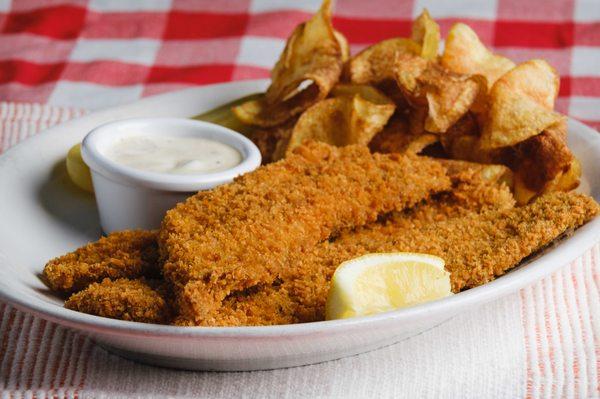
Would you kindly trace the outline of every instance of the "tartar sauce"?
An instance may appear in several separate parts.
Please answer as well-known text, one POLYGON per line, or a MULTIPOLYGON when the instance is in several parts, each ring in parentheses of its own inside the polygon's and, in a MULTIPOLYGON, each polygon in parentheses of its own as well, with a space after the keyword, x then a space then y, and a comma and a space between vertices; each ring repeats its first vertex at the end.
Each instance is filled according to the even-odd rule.
POLYGON ((146 136, 126 136, 116 141, 106 150, 105 155, 110 159, 120 164, 137 169, 147 171, 174 174, 196 174, 217 172, 229 169, 241 163, 242 155, 233 147, 217 141, 197 137, 161 136, 150 135, 146 136))

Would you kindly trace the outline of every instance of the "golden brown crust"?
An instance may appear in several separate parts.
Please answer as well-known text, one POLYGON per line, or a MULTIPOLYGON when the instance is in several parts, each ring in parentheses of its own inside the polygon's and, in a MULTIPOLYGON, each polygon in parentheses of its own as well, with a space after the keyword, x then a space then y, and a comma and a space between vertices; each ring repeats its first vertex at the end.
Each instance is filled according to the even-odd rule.
POLYGON ((591 198, 581 194, 556 192, 544 195, 529 205, 507 210, 489 212, 479 215, 471 215, 422 227, 398 231, 393 222, 384 225, 366 229, 361 233, 345 237, 336 242, 336 246, 353 246, 362 245, 364 250, 375 252, 391 250, 429 253, 444 258, 446 262, 446 268, 451 274, 452 287, 455 292, 487 283, 518 264, 521 260, 547 245, 566 231, 580 226, 595 216, 599 210, 598 204, 591 198))
POLYGON ((573 155, 567 145, 567 132, 566 124, 559 124, 544 131, 540 134, 532 137, 505 151, 509 165, 521 178, 528 189, 537 192, 542 192, 547 184, 560 174, 567 171, 573 159, 573 155))
MULTIPOLYGON (((285 271, 277 285, 262 288, 256 293, 244 296, 227 298, 223 309, 218 318, 205 321, 204 325, 240 325, 285 324, 323 320, 325 303, 331 277, 336 268, 341 262, 367 253, 399 251, 424 252, 445 258, 447 270, 451 272, 451 284, 454 292, 484 284, 503 274, 528 256, 541 249, 568 230, 578 227, 599 213, 599 205, 591 198, 580 194, 556 192, 543 196, 526 207, 489 211, 479 214, 472 212, 453 218, 459 207, 438 207, 438 217, 450 219, 429 223, 407 223, 403 216, 397 216, 382 224, 374 224, 343 234, 334 242, 321 244, 298 260, 296 264, 285 271)), ((175 323, 181 325, 194 325, 193 320, 179 317, 175 323)), ((431 208, 426 214, 426 222, 434 212, 431 208)), ((507 206, 501 201, 500 206, 507 206)), ((189 294, 194 294, 191 287, 189 294)))
POLYGON ((423 132, 414 135, 410 130, 408 117, 403 113, 396 113, 388 123, 385 128, 374 137, 369 143, 369 147, 373 152, 386 153, 401 153, 408 152, 418 154, 422 152, 425 148, 438 142, 439 138, 435 135, 423 132))
MULTIPOLYGON (((322 320, 323 316, 322 312, 331 276, 335 269, 323 262, 317 261, 307 263, 301 259, 312 253, 314 248, 300 255, 302 267, 289 267, 282 271, 278 280, 273 285, 265 285, 230 295, 226 298, 219 312, 202 321, 202 325, 261 325, 284 324, 322 320)), ((397 225, 398 230, 430 224, 434 222, 490 209, 508 209, 514 205, 514 200, 508 188, 499 178, 495 180, 487 173, 489 166, 463 162, 453 161, 447 165, 453 187, 451 191, 438 194, 433 198, 409 210, 389 215, 397 225)), ((201 298, 205 289, 202 285, 191 282, 186 286, 182 296, 198 306, 202 306, 201 298)), ((178 325, 195 325, 194 320, 183 316, 175 320, 178 325)))
POLYGON ((49 287, 54 290, 65 293, 70 293, 83 289, 92 283, 101 281, 105 278, 114 279, 120 278, 157 277, 161 274, 157 265, 158 255, 158 248, 156 242, 156 232, 150 231, 133 230, 113 233, 63 256, 54 259, 47 263, 43 272, 44 279, 49 287))
POLYGON ((89 314, 105 317, 129 321, 160 324, 168 324, 171 319, 172 311, 169 304, 168 291, 164 282, 140 279, 132 280, 122 278, 115 280, 105 279, 99 283, 93 283, 83 290, 72 295, 65 303, 66 308, 89 314))
POLYGON ((443 167, 437 161, 410 156, 370 154, 365 146, 351 146, 337 148, 321 143, 310 143, 298 148, 293 154, 282 161, 262 167, 237 179, 234 183, 197 194, 167 213, 159 235, 159 243, 165 262, 163 269, 166 278, 180 289, 192 280, 197 288, 196 295, 183 297, 179 304, 180 310, 199 323, 217 313, 221 303, 229 294, 261 284, 271 285, 294 256, 325 240, 339 231, 375 221, 379 215, 412 206, 436 192, 448 189, 450 184, 443 167))

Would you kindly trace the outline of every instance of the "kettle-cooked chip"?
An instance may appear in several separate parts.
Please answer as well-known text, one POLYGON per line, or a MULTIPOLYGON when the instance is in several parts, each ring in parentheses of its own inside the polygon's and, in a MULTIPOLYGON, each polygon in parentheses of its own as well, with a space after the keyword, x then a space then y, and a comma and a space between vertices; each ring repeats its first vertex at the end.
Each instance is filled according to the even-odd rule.
POLYGON ((394 79, 394 62, 395 54, 400 53, 421 54, 421 46, 410 39, 402 38, 393 38, 384 40, 365 49, 350 59, 346 66, 345 74, 348 81, 357 84, 377 84, 383 81, 394 79))
POLYGON ((408 152, 417 154, 423 151, 425 148, 438 142, 440 138, 436 135, 427 133, 412 134, 409 128, 406 116, 407 115, 396 113, 390 120, 383 130, 376 135, 369 144, 369 148, 374 152, 385 153, 403 153, 408 152))
POLYGON ((341 61, 344 63, 349 60, 350 56, 350 49, 349 44, 345 36, 340 32, 336 30, 334 30, 334 34, 339 44, 341 52, 341 61))
POLYGON ((368 101, 358 94, 353 96, 344 96, 326 99, 312 106, 301 115, 293 129, 287 148, 287 153, 291 152, 294 148, 299 146, 306 140, 322 141, 332 145, 341 146, 353 144, 368 144, 376 133, 384 127, 395 110, 395 106, 391 103, 379 104, 368 101))
POLYGON ((373 103, 378 104, 393 104, 393 101, 384 94, 379 90, 372 86, 367 85, 351 84, 337 84, 332 90, 330 94, 333 97, 341 97, 348 96, 353 97, 358 94, 364 99, 373 103))
POLYGON ((480 129, 477 116, 472 112, 468 112, 444 134, 440 136, 441 143, 446 153, 453 159, 464 160, 481 163, 504 163, 499 150, 492 150, 480 148, 480 129))
POLYGON ((236 116, 244 123, 257 126, 268 127, 280 124, 303 111, 316 102, 326 97, 328 93, 338 80, 341 73, 343 53, 344 39, 340 33, 336 35, 331 23, 331 0, 324 0, 319 12, 309 20, 297 26, 288 40, 283 52, 271 72, 271 84, 264 96, 259 99, 247 102, 232 109, 236 116))
POLYGON ((427 107, 427 115, 424 127, 426 131, 434 133, 444 133, 471 109, 485 90, 485 81, 477 76, 470 76, 458 74, 447 70, 435 62, 416 56, 408 54, 398 54, 396 58, 395 71, 396 81, 411 104, 416 108, 427 107))
POLYGON ((432 60, 437 57, 440 39, 440 27, 431 17, 427 9, 424 9, 420 16, 413 23, 411 36, 412 40, 419 44, 421 48, 420 56, 426 59, 432 60))
POLYGON ((261 153, 262 159, 262 163, 265 164, 276 161, 284 157, 289 139, 293 128, 298 118, 296 116, 282 124, 274 127, 264 128, 254 128, 253 132, 249 137, 257 146, 261 153))
POLYGON ((546 192, 559 190, 568 191, 578 186, 581 172, 578 162, 567 146, 567 127, 564 121, 552 126, 540 134, 530 138, 505 151, 508 155, 504 160, 515 172, 515 194, 518 204, 524 204, 528 202, 534 197, 546 192))
POLYGON ((574 156, 566 172, 559 174, 549 185, 549 191, 569 191, 574 189, 578 187, 580 183, 581 173, 582 175, 581 162, 574 156))
POLYGON ((549 127, 563 121, 564 117, 553 110, 555 100, 558 94, 559 84, 559 78, 555 70, 544 60, 530 60, 517 66, 497 80, 489 94, 489 110, 485 121, 481 140, 483 148, 496 148, 514 145, 541 133, 549 127))
POLYGON ((475 162, 479 160, 472 158, 478 154, 479 128, 475 116, 469 111, 443 135, 441 135, 440 141, 445 151, 452 159, 472 161, 475 162))
POLYGON ((481 42, 478 36, 469 26, 462 23, 456 23, 450 30, 446 39, 444 51, 440 62, 446 68, 454 72, 464 74, 481 75, 486 78, 488 88, 491 88, 498 78, 515 67, 515 64, 507 58, 491 53, 481 42))

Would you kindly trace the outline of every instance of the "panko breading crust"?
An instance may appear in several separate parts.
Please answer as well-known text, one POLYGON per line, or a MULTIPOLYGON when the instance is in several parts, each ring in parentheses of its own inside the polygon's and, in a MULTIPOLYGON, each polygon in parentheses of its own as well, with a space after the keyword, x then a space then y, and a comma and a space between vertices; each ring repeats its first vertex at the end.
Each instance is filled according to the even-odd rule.
MULTIPOLYGON (((344 261, 369 253, 402 251, 427 253, 442 257, 446 263, 446 268, 451 274, 451 284, 454 292, 484 284, 505 273, 530 255, 543 248, 569 230, 578 227, 598 214, 600 206, 591 198, 580 194, 557 192, 544 195, 531 204, 524 207, 485 212, 481 214, 473 213, 460 217, 423 225, 419 223, 409 228, 400 215, 400 229, 395 217, 382 224, 374 224, 343 234, 334 242, 321 244, 285 272, 278 283, 241 298, 228 298, 215 325, 282 324, 323 320, 325 303, 331 277, 338 265, 344 261)), ((197 321, 179 317, 175 323, 182 325, 202 324, 197 321)), ((186 288, 186 295, 193 295, 192 286, 186 288)))
POLYGON ((450 182, 439 162, 414 156, 371 154, 365 146, 332 147, 326 144, 313 142, 300 147, 284 160, 260 168, 237 179, 232 183, 195 195, 166 214, 159 235, 159 245, 164 262, 163 275, 179 290, 185 290, 188 283, 194 283, 194 296, 179 296, 179 306, 181 313, 199 322, 211 323, 218 317, 222 301, 230 294, 263 284, 272 285, 293 258, 342 231, 374 222, 379 215, 413 206, 436 192, 449 189, 450 182))
MULTIPOLYGON (((313 262, 310 268, 296 267, 287 268, 275 284, 262 286, 227 297, 217 316, 209 321, 203 321, 208 325, 248 325, 281 324, 320 320, 324 317, 322 310, 329 286, 329 280, 336 267, 321 268, 319 262, 313 262)), ((489 166, 459 161, 454 161, 446 165, 448 175, 452 182, 452 189, 438 194, 414 207, 402 212, 395 212, 385 216, 379 223, 392 219, 398 230, 421 227, 439 221, 487 210, 511 209, 514 205, 514 199, 508 187, 501 180, 502 172, 489 177, 489 166)), ((196 290, 203 289, 192 282, 185 289, 181 296, 196 296, 196 290)), ((198 321, 186 316, 177 318, 177 323, 183 325, 194 325, 198 321)))
POLYGON ((164 282, 140 279, 132 280, 124 278, 113 280, 107 278, 99 283, 92 283, 85 289, 72 295, 65 303, 65 307, 72 310, 104 317, 148 323, 163 324, 168 324, 173 316, 167 287, 164 282))
POLYGON ((158 247, 156 241, 156 232, 150 231, 132 230, 113 233, 63 256, 54 259, 47 263, 43 272, 43 276, 47 284, 52 290, 67 293, 75 292, 85 288, 92 283, 101 281, 105 278, 113 279, 122 278, 136 278, 144 276, 150 278, 160 277, 160 269, 157 264, 158 256, 158 247))

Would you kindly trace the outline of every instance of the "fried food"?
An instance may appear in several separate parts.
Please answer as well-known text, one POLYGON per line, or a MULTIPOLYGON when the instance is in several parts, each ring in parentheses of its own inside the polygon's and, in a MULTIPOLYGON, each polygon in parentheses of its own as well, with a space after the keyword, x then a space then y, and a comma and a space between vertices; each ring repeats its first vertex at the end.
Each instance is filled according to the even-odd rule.
POLYGON ((389 83, 394 81, 395 58, 397 54, 409 54, 422 57, 426 59, 435 59, 437 55, 440 39, 440 31, 439 26, 430 16, 426 8, 414 22, 411 31, 411 38, 393 38, 382 41, 368 47, 350 59, 345 66, 343 75, 345 80, 355 84, 368 84, 377 86, 378 88, 389 87, 389 83))
POLYGON ((438 49, 440 41, 440 27, 431 17, 427 9, 425 9, 414 22, 412 27, 411 38, 414 42, 418 43, 421 47, 420 56, 426 59, 434 60, 438 54, 438 49))
POLYGON ((207 192, 201 192, 166 213, 159 236, 165 278, 181 289, 191 282, 196 288, 197 295, 180 297, 180 311, 199 324, 211 321, 216 315, 224 298, 233 292, 247 289, 260 284, 272 284, 293 257, 345 229, 351 229, 376 220, 379 215, 413 206, 433 193, 448 189, 450 184, 443 167, 436 161, 411 156, 370 154, 365 146, 351 146, 337 148, 321 143, 309 143, 295 150, 293 154, 282 161, 271 164, 243 176, 232 183, 207 192))
MULTIPOLYGON (((221 308, 215 317, 202 323, 208 325, 248 325, 281 324, 319 320, 314 307, 308 306, 299 308, 295 297, 302 294, 297 292, 301 288, 305 296, 313 298, 321 294, 326 297, 329 279, 334 270, 324 269, 316 262, 307 269, 300 267, 285 268, 279 278, 272 284, 263 284, 252 289, 234 293, 226 297, 221 308), (313 279, 314 284, 310 286, 304 279, 313 279)), ((504 173, 497 172, 491 173, 489 168, 496 169, 497 166, 482 165, 457 161, 447 161, 448 175, 452 182, 452 188, 436 195, 432 198, 407 211, 394 213, 394 220, 399 229, 426 225, 433 222, 491 209, 508 209, 514 205, 514 200, 505 181, 504 173)), ((182 295, 193 299, 203 287, 188 283, 182 295)), ((177 318, 176 323, 180 325, 196 325, 194 320, 186 316, 177 318)), ((308 256, 309 251, 300 255, 300 257, 308 256)), ((499 166, 506 173, 510 173, 506 168, 499 166)))
POLYGON ((250 125, 265 127, 276 126, 299 114, 313 104, 325 98, 331 89, 339 79, 342 69, 342 61, 348 48, 345 39, 341 33, 334 31, 331 21, 331 0, 324 0, 319 11, 309 20, 297 26, 288 40, 282 54, 272 70, 271 75, 272 82, 264 96, 258 99, 252 100, 233 108, 234 114, 243 122, 250 125), (306 82, 311 82, 307 87, 301 86, 306 82))
POLYGON ((544 195, 529 205, 502 211, 497 211, 450 220, 415 229, 397 231, 393 220, 386 224, 366 228, 363 233, 357 233, 340 238, 335 244, 339 246, 352 246, 361 245, 369 252, 379 252, 387 249, 399 251, 422 252, 439 256, 445 259, 447 270, 451 272, 452 287, 454 292, 484 284, 503 274, 529 255, 541 249, 566 232, 580 226, 598 214, 600 207, 593 199, 582 194, 557 192, 544 195))
POLYGON ((301 115, 294 127, 290 138, 288 142, 286 154, 290 153, 304 142, 310 140, 320 141, 340 147, 355 144, 367 145, 371 140, 385 125, 395 110, 395 105, 390 101, 379 103, 365 99, 360 93, 352 96, 343 96, 332 98, 321 101, 308 109, 301 115))
POLYGON ((493 86, 489 94, 488 106, 489 110, 485 118, 481 139, 482 148, 494 148, 505 147, 517 144, 546 130, 550 127, 564 120, 564 116, 553 110, 559 87, 559 77, 555 70, 544 60, 530 60, 519 65, 498 79, 493 86))
MULTIPOLYGON (((544 195, 525 207, 489 211, 479 214, 471 212, 459 217, 451 217, 454 211, 449 212, 450 219, 425 224, 417 223, 411 227, 406 225, 402 215, 343 234, 334 241, 321 244, 285 272, 276 284, 245 296, 227 298, 220 319, 215 320, 215 325, 284 324, 324 320, 325 305, 330 279, 338 265, 344 261, 369 253, 401 251, 429 253, 443 258, 450 273, 453 293, 484 284, 503 274, 565 233, 582 225, 600 212, 600 206, 591 198, 581 194, 556 192, 544 195), (263 320, 262 314, 268 315, 263 320)), ((192 325, 189 320, 177 319, 175 324, 192 325)), ((440 215, 444 216, 448 208, 440 208, 440 215)))
POLYGON ((422 227, 432 223, 473 214, 477 214, 492 210, 504 210, 514 208, 515 200, 510 189, 512 182, 512 172, 507 168, 501 165, 484 165, 467 162, 448 160, 441 160, 448 169, 448 174, 452 181, 452 190, 436 194, 432 199, 406 211, 393 213, 390 218, 399 230, 403 226, 407 228, 422 227))
POLYGON ((456 73, 472 75, 481 75, 485 77, 487 82, 487 87, 491 89, 494 83, 503 75, 515 67, 515 64, 507 58, 491 53, 483 44, 477 35, 468 25, 461 23, 457 23, 451 27, 445 42, 444 52, 440 60, 442 66, 456 73))
POLYGON ((454 158, 478 162, 503 164, 511 168, 514 173, 514 194, 518 204, 524 205, 537 196, 547 192, 556 191, 570 191, 579 185, 581 174, 581 167, 567 145, 567 126, 564 120, 551 126, 542 132, 515 145, 507 147, 494 149, 482 148, 478 132, 478 127, 476 119, 472 113, 468 113, 444 135, 440 139, 445 151, 454 158))
POLYGON ((156 232, 150 231, 133 230, 113 233, 97 241, 80 248, 75 251, 49 261, 44 268, 43 276, 47 284, 52 290, 65 293, 75 292, 86 288, 89 284, 101 281, 106 278, 113 280, 121 278, 137 278, 142 277, 155 278, 160 276, 160 270, 157 265, 158 255, 158 247, 156 243, 156 232))
POLYGON ((422 152, 425 148, 440 141, 437 135, 426 133, 421 133, 413 134, 410 129, 408 120, 405 114, 396 113, 390 120, 383 130, 374 137, 369 144, 369 148, 374 152, 385 153, 409 153, 418 154, 422 152))
POLYGON ((377 85, 383 82, 394 79, 394 58, 397 53, 405 53, 417 55, 421 53, 421 46, 410 39, 400 38, 386 39, 369 47, 368 47, 350 59, 346 66, 344 71, 347 81, 356 84, 370 84, 377 85))
POLYGON ((580 172, 577 168, 577 162, 567 145, 567 133, 566 124, 562 123, 554 126, 539 134, 524 141, 513 147, 502 152, 506 162, 515 172, 515 197, 520 204, 528 203, 533 197, 545 192, 559 190, 567 191, 577 187, 579 183, 580 172), (563 176, 567 176, 564 188, 559 185, 559 181, 563 176), (575 169, 568 174, 573 164, 575 169))
POLYGON ((72 310, 99 316, 123 320, 159 324, 168 324, 172 316, 172 311, 169 301, 169 295, 165 282, 140 279, 131 280, 124 278, 113 280, 107 278, 98 283, 93 283, 83 290, 72 295, 65 303, 65 307, 72 310))
POLYGON ((578 194, 552 193, 571 190, 578 186, 582 167, 568 148, 566 118, 554 110, 559 84, 558 75, 546 61, 530 60, 519 65, 486 49, 472 29, 461 23, 452 26, 439 57, 440 28, 426 10, 414 21, 410 38, 393 38, 374 44, 352 57, 347 39, 332 27, 331 0, 325 0, 316 15, 295 28, 272 72, 268 91, 237 100, 196 117, 239 130, 258 145, 266 166, 213 190, 199 193, 167 213, 160 232, 118 232, 46 264, 43 278, 54 291, 73 294, 65 305, 72 309, 113 318, 188 326, 269 325, 322 320, 331 277, 340 262, 371 252, 410 251, 442 256, 451 275, 452 289, 456 292, 493 280, 570 229, 576 228, 599 212, 594 200, 578 194), (452 160, 426 158, 418 153, 452 160))
POLYGON ((281 125, 269 128, 256 128, 249 137, 257 146, 261 152, 262 164, 267 164, 283 158, 285 155, 290 137, 297 119, 293 118, 281 125))
POLYGON ((424 122, 424 130, 433 133, 444 133, 470 110, 487 90, 485 80, 477 75, 463 75, 452 72, 444 68, 436 62, 412 55, 400 53, 396 55, 394 74, 398 85, 413 108, 427 110, 424 122))

